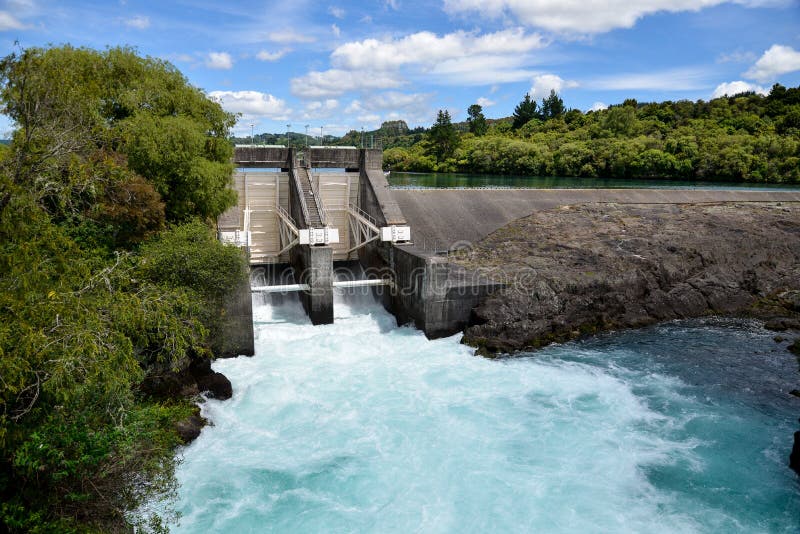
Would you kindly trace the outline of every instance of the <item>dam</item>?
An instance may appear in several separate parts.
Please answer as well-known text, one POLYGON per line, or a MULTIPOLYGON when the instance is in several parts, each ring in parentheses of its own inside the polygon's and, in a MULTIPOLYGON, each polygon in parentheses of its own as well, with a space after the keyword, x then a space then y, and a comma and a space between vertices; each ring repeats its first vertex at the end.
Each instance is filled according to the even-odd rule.
MULTIPOLYGON (((252 269, 271 270, 284 266, 291 274, 290 280, 267 280, 252 289, 263 292, 299 292, 302 304, 313 325, 333 323, 334 287, 373 286, 385 309, 394 314, 399 324, 412 323, 430 338, 449 336, 463 329, 469 322, 472 311, 487 296, 504 285, 448 260, 451 252, 469 247, 514 220, 538 211, 573 204, 611 203, 622 204, 696 204, 770 202, 800 202, 800 191, 609 189, 439 189, 391 189, 382 170, 382 150, 350 147, 307 147, 301 151, 287 146, 236 146, 234 160, 238 169, 234 177, 239 202, 218 219, 219 238, 247 249, 252 269), (357 262, 366 274, 361 280, 335 280, 335 266, 347 262, 357 262)), ((245 288, 238 304, 243 327, 253 314, 248 308, 250 288, 245 288)), ((244 336, 242 354, 253 353, 244 336)))

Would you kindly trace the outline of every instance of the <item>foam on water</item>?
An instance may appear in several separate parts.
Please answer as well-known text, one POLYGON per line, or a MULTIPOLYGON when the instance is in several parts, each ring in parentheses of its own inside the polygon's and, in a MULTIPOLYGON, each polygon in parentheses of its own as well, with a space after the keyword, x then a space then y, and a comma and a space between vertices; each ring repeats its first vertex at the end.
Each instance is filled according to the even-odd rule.
POLYGON ((218 361, 213 366, 232 380, 235 395, 228 401, 206 401, 202 412, 215 424, 183 451, 184 461, 179 470, 181 523, 174 532, 576 532, 665 532, 796 531, 800 523, 800 497, 781 451, 770 458, 770 440, 776 435, 774 415, 736 416, 727 405, 697 397, 699 390, 669 369, 660 368, 646 359, 637 369, 630 344, 566 345, 538 353, 536 357, 492 360, 477 357, 455 337, 432 341, 411 327, 396 328, 394 319, 367 296, 336 296, 334 325, 311 327, 296 299, 255 307, 257 356, 218 361), (720 439, 716 425, 726 432, 738 427, 772 435, 753 437, 734 461, 752 458, 752 465, 716 465, 720 439))

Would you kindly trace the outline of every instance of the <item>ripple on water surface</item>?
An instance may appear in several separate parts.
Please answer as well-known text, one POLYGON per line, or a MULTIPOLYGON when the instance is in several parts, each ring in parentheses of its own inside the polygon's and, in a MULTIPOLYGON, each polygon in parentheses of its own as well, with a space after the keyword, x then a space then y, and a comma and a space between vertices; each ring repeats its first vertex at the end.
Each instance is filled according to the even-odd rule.
POLYGON ((312 328, 296 300, 255 307, 257 356, 219 361, 213 367, 231 378, 235 396, 227 402, 207 401, 202 410, 215 423, 183 452, 185 460, 179 470, 181 523, 174 532, 534 532, 758 532, 796 532, 800 526, 800 490, 786 464, 796 405, 764 401, 796 377, 796 363, 786 351, 769 352, 770 336, 749 323, 680 323, 551 348, 530 357, 489 360, 477 357, 455 337, 430 342, 417 329, 395 327, 394 319, 367 297, 336 297, 336 324, 312 328), (763 382, 753 383, 750 392, 726 386, 750 382, 748 373, 726 380, 726 368, 762 349, 754 373, 781 372, 786 384, 771 378, 773 389, 761 392, 763 382), (697 360, 705 358, 715 377, 702 372, 697 360))

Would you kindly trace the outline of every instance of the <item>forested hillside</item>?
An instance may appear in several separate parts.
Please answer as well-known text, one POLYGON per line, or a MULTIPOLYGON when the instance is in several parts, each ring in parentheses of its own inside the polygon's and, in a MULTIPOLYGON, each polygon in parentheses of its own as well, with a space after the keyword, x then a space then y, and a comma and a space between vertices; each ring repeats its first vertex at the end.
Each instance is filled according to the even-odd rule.
POLYGON ((800 88, 787 89, 776 84, 767 97, 751 93, 705 101, 642 103, 631 100, 604 110, 585 113, 575 110, 566 111, 560 98, 554 92, 539 105, 526 95, 510 119, 487 124, 479 106, 470 107, 470 132, 462 134, 441 111, 436 123, 421 141, 408 148, 398 147, 385 151, 384 162, 388 169, 411 171, 463 172, 552 176, 667 178, 764 182, 800 182, 800 88))
POLYGON ((16 122, 11 146, 0 147, 0 532, 130 532, 133 525, 159 531, 163 522, 147 505, 174 492, 174 448, 180 441, 175 424, 195 412, 194 404, 163 384, 196 362, 214 356, 213 334, 222 314, 222 297, 245 272, 246 262, 239 250, 218 244, 208 223, 236 200, 228 186, 232 170, 228 132, 235 119, 193 86, 170 64, 115 47, 102 52, 66 47, 25 50, 0 61, 2 111, 16 122))

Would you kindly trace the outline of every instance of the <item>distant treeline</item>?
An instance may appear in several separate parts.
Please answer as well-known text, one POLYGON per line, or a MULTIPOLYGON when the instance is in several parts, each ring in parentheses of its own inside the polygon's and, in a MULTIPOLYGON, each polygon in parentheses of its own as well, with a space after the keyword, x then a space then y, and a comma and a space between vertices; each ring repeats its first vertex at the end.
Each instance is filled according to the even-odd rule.
POLYGON ((413 145, 385 150, 384 165, 393 170, 428 172, 460 172, 554 176, 641 178, 671 178, 763 182, 800 182, 800 88, 787 89, 777 83, 767 96, 748 93, 706 101, 684 101, 641 104, 632 99, 604 110, 583 113, 578 110, 565 110, 559 97, 553 93, 539 107, 526 96, 510 119, 486 123, 479 106, 470 107, 469 133, 459 133, 457 125, 450 124, 448 114, 440 112, 436 124, 413 145))

